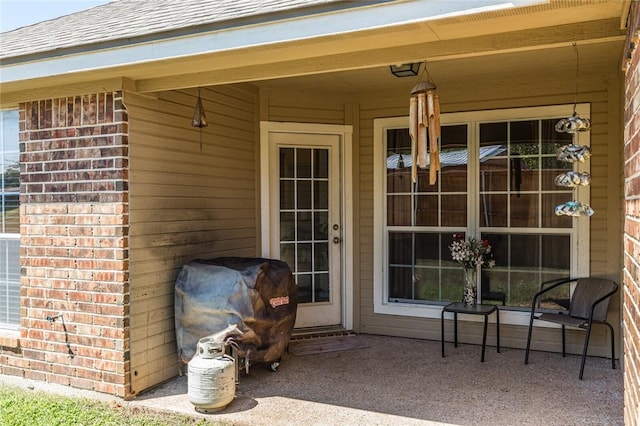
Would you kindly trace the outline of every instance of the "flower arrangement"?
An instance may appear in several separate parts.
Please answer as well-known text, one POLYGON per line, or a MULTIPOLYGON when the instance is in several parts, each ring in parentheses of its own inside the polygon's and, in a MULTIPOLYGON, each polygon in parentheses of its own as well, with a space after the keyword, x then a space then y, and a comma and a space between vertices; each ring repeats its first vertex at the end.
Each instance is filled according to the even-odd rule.
POLYGON ((472 237, 465 241, 463 234, 454 234, 454 239, 452 243, 449 247, 453 260, 463 265, 464 268, 469 269, 474 269, 478 266, 491 268, 496 265, 492 255, 491 246, 488 240, 480 240, 472 237))

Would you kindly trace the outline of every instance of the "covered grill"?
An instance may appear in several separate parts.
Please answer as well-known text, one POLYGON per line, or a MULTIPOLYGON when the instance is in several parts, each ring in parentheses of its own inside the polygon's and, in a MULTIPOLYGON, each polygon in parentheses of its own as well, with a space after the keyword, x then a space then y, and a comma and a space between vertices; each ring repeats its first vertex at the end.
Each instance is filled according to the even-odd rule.
POLYGON ((235 323, 243 334, 230 336, 229 341, 236 349, 239 356, 244 357, 246 362, 255 361, 274 363, 280 359, 288 344, 295 321, 298 299, 297 287, 287 264, 279 260, 259 258, 246 258, 229 257, 206 260, 197 260, 184 265, 177 278, 175 289, 175 314, 177 343, 179 360, 186 364, 194 355, 199 339, 221 331, 235 323))

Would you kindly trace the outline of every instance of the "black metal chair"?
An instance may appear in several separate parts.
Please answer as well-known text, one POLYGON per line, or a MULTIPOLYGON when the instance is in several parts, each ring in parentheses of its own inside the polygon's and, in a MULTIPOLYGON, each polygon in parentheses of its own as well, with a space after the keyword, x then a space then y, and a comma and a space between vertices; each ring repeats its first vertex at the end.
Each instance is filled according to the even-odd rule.
POLYGON ((607 311, 610 298, 618 289, 617 283, 611 280, 600 278, 567 278, 543 283, 540 291, 533 297, 525 357, 525 364, 528 364, 533 324, 534 319, 560 324, 562 329, 562 355, 566 357, 565 344, 565 326, 575 327, 586 331, 579 375, 579 379, 582 380, 592 324, 605 324, 611 332, 611 354, 612 368, 615 369, 614 329, 606 320, 607 311), (576 281, 575 288, 570 300, 568 312, 550 313, 545 312, 536 314, 536 308, 542 296, 556 287, 576 281))

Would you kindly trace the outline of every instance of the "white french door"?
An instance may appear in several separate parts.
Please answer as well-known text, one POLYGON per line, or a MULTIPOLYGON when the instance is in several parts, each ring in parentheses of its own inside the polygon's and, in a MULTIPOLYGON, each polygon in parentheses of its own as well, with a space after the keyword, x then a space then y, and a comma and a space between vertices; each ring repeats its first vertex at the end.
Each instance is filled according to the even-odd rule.
POLYGON ((269 197, 269 256, 285 261, 291 269, 298 287, 299 299, 295 328, 334 325, 342 324, 342 259, 343 227, 341 218, 340 157, 341 136, 336 134, 281 132, 270 132, 268 137, 269 197))

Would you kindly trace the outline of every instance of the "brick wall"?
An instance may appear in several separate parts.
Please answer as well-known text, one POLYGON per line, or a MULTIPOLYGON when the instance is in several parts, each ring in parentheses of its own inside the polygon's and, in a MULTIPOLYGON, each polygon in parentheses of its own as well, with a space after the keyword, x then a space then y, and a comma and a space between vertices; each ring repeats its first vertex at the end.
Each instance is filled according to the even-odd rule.
POLYGON ((0 373, 83 388, 125 397, 129 391, 129 334, 128 233, 128 143, 127 115, 122 103, 121 93, 100 93, 90 95, 30 102, 20 105, 21 195, 21 326, 19 339, 0 348, 0 373))
POLYGON ((640 49, 636 47, 640 41, 639 23, 640 19, 640 3, 633 1, 631 9, 625 63, 625 131, 624 161, 625 179, 624 187, 625 195, 624 273, 623 283, 624 287, 623 316, 625 363, 624 381, 625 395, 625 425, 640 425, 640 265, 640 49))

